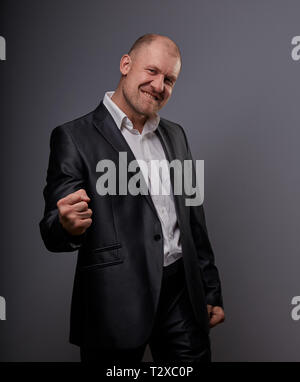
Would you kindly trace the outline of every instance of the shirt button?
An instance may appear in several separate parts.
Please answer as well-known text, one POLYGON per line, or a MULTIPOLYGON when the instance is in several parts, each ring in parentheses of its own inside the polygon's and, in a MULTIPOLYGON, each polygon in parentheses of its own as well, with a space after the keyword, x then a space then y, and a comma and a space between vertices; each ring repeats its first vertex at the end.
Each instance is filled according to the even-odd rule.
POLYGON ((155 234, 154 237, 155 240, 158 241, 161 239, 161 235, 159 234, 155 234))

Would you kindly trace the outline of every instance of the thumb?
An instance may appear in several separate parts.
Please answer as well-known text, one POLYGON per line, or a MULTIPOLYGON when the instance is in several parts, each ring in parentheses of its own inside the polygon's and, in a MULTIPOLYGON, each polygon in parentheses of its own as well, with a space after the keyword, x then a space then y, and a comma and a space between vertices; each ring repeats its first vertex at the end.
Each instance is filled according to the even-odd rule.
POLYGON ((89 202, 90 200, 90 199, 87 194, 85 190, 86 189, 79 189, 76 193, 80 196, 82 201, 84 201, 89 202))
POLYGON ((209 317, 211 315, 213 308, 213 306, 209 304, 207 304, 207 310, 209 317))

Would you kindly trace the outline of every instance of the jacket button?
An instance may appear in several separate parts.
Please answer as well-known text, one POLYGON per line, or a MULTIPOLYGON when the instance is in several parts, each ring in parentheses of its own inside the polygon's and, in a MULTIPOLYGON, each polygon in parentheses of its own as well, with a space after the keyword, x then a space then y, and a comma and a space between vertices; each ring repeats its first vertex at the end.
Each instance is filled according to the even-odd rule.
POLYGON ((155 234, 154 237, 155 240, 158 241, 161 239, 161 235, 159 234, 155 234))

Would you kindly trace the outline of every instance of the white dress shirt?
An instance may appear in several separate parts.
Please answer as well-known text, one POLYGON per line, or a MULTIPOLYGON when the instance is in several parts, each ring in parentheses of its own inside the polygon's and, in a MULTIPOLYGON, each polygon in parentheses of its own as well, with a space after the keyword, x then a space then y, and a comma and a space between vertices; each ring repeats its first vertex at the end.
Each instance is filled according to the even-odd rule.
MULTIPOLYGON (((159 217, 163 233, 164 249, 164 266, 170 265, 182 256, 182 250, 180 242, 180 231, 178 225, 172 190, 170 183, 170 176, 169 172, 161 171, 161 177, 156 177, 151 180, 150 164, 151 160, 167 160, 160 141, 154 131, 157 129, 160 119, 158 113, 152 118, 148 118, 141 133, 133 127, 132 123, 123 111, 113 102, 111 98, 115 91, 110 91, 105 93, 103 102, 114 120, 131 149, 136 159, 145 161, 149 165, 147 174, 143 172, 143 167, 140 168, 144 176, 148 176, 148 189, 159 217), (159 195, 153 190, 157 190, 157 181, 160 187, 166 187, 170 190, 169 195, 163 195, 162 191, 159 195)), ((152 166, 156 162, 152 162, 152 166)))

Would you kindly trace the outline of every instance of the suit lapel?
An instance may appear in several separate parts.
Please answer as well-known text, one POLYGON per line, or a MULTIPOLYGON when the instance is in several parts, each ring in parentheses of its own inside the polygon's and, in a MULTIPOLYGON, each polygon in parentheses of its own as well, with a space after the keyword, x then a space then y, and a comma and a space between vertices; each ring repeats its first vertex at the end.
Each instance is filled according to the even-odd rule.
POLYGON ((127 158, 128 162, 134 160, 135 158, 133 153, 119 129, 115 123, 112 117, 102 102, 101 103, 95 112, 94 120, 94 124, 97 129, 100 133, 111 145, 117 152, 127 152, 127 158))
MULTIPOLYGON (((160 123, 158 127, 155 131, 156 135, 157 135, 162 145, 164 152, 166 156, 166 159, 170 162, 177 157, 172 146, 170 138, 166 130, 163 126, 161 122, 160 123)), ((174 186, 173 182, 172 183, 172 186, 174 186)))

